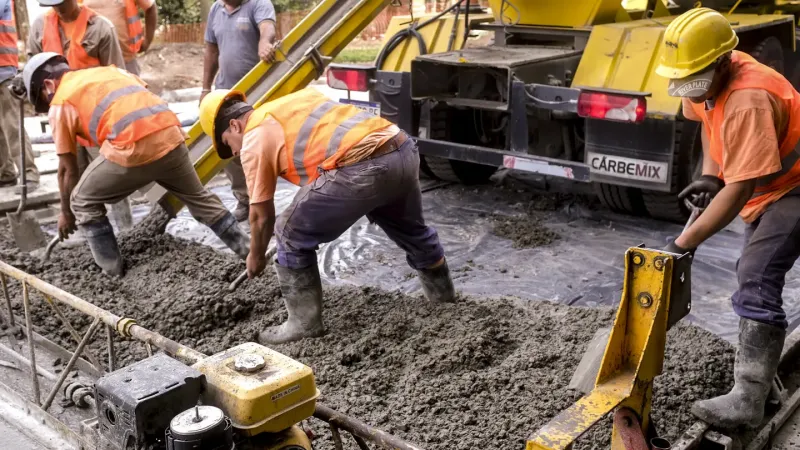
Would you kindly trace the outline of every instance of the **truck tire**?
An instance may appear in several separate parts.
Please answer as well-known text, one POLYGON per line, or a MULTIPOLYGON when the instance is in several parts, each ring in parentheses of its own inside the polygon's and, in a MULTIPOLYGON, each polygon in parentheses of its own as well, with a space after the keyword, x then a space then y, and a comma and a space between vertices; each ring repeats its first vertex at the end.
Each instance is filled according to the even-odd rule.
POLYGON ((594 190, 603 205, 610 210, 621 213, 635 215, 646 215, 646 210, 643 202, 641 189, 602 183, 593 183, 594 190))
POLYGON ((652 217, 657 219, 679 223, 683 223, 688 219, 690 212, 676 196, 696 178, 700 176, 702 169, 702 155, 701 128, 698 122, 689 121, 681 117, 676 122, 675 141, 672 170, 670 183, 672 187, 672 192, 642 191, 642 197, 648 214, 652 217))
POLYGON ((783 48, 779 39, 773 35, 764 39, 751 50, 747 52, 754 58, 761 63, 770 67, 781 74, 785 74, 785 64, 783 48))
POLYGON ((443 158, 424 155, 420 155, 420 166, 421 172, 434 179, 459 183, 468 185, 485 183, 497 171, 496 167, 456 160, 450 160, 443 158))

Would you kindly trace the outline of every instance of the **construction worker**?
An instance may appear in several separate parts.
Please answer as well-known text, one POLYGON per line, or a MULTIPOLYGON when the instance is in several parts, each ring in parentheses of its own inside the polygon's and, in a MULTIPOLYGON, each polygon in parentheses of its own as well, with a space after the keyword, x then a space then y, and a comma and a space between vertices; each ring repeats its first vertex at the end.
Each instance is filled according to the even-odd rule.
MULTIPOLYGON (((205 36, 203 83, 201 99, 211 91, 212 81, 217 89, 230 89, 260 61, 273 62, 275 52, 274 45, 276 39, 275 8, 270 0, 220 0, 213 3, 209 12, 205 36)), ((237 156, 225 168, 226 175, 230 181, 232 193, 237 200, 237 206, 233 212, 239 221, 248 219, 249 205, 246 182, 241 163, 237 156)))
POLYGON ((59 234, 64 239, 78 227, 87 241, 95 261, 107 275, 122 276, 124 266, 113 230, 106 215, 104 204, 117 202, 152 182, 158 183, 182 201, 197 220, 206 225, 230 248, 243 259, 248 256, 248 240, 232 215, 215 195, 205 189, 194 170, 177 117, 160 98, 150 92, 139 78, 123 70, 112 67, 101 67, 72 71, 64 57, 55 53, 42 53, 32 57, 23 70, 23 78, 29 99, 39 113, 48 112, 59 162, 58 179, 61 198, 61 214, 58 221, 59 234), (80 136, 101 149, 99 155, 78 178, 75 137, 80 136))
POLYGON ((154 0, 84 0, 83 4, 109 20, 115 27, 125 64, 124 69, 136 75, 140 75, 140 67, 137 60, 137 54, 148 50, 153 40, 158 20, 157 6, 154 0), (139 10, 144 11, 144 28, 139 15, 139 10))
POLYGON ((244 94, 236 91, 218 90, 211 93, 201 102, 200 119, 204 132, 211 136, 218 155, 224 159, 241 156, 249 192, 251 237, 247 268, 250 278, 257 276, 266 268, 266 249, 274 231, 277 243, 277 261, 275 267, 289 318, 284 324, 266 329, 258 336, 261 343, 275 344, 324 335, 322 316, 322 293, 316 250, 320 244, 334 240, 364 215, 383 229, 392 240, 406 252, 409 265, 418 271, 425 296, 436 303, 454 301, 454 289, 446 261, 436 231, 424 223, 418 177, 419 157, 415 142, 392 123, 348 105, 332 102, 313 88, 308 88, 265 104, 255 110, 246 103, 244 94), (301 187, 290 206, 276 219, 273 197, 279 176, 301 187))
POLYGON ((9 86, 12 80, 17 74, 19 58, 13 0, 0 0, 0 187, 17 184, 19 158, 23 151, 26 159, 26 180, 29 191, 35 189, 39 182, 39 172, 35 165, 30 139, 24 134, 25 141, 23 147, 20 146, 19 111, 19 101, 11 93, 9 86))
POLYGON ((683 98, 683 114, 686 119, 701 122, 708 144, 704 146, 703 175, 679 194, 706 208, 696 221, 664 250, 674 253, 689 253, 740 215, 746 224, 744 247, 737 265, 739 287, 732 297, 733 310, 740 316, 739 340, 734 369, 735 385, 729 394, 695 403, 692 410, 697 417, 717 427, 757 426, 763 419, 765 403, 780 360, 787 324, 781 298, 786 276, 800 254, 800 151, 797 147, 800 136, 800 95, 783 76, 744 53, 734 50, 739 41, 727 18, 711 9, 697 8, 683 14, 670 23, 665 32, 663 53, 657 73, 669 79, 668 93, 683 98))

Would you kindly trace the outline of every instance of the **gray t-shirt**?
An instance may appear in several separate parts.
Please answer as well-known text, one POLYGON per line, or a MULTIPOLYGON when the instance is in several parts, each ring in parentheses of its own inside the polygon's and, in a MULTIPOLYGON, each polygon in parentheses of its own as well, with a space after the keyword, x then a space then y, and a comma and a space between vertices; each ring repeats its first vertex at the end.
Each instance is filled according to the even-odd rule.
POLYGON ((219 89, 230 89, 260 61, 258 54, 258 45, 260 37, 259 24, 267 20, 275 21, 275 9, 270 0, 246 0, 236 9, 232 13, 227 10, 222 0, 217 0, 210 9, 204 41, 219 46, 219 72, 216 79, 215 86, 219 89))

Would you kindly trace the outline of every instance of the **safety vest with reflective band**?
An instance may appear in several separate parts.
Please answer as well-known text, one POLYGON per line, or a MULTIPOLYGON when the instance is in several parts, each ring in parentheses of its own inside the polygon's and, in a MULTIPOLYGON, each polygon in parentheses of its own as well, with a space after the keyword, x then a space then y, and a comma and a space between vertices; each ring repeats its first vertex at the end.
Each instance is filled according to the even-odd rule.
POLYGON ((732 55, 731 68, 731 79, 725 90, 715 98, 714 108, 706 112, 704 103, 697 104, 691 103, 694 113, 702 119, 709 141, 709 151, 712 158, 721 168, 724 174, 724 147, 721 134, 721 127, 723 123, 725 103, 733 91, 741 89, 764 89, 782 101, 789 114, 787 130, 779 145, 782 169, 778 172, 757 179, 755 192, 742 211, 741 215, 746 216, 755 209, 764 208, 765 202, 772 203, 781 197, 764 195, 780 191, 787 192, 792 188, 800 184, 800 149, 798 144, 800 140, 800 95, 784 77, 769 67, 760 63, 745 53, 734 51, 732 55))
POLYGON ((354 106, 333 102, 313 88, 308 88, 267 103, 256 109, 248 120, 245 133, 257 127, 269 114, 283 127, 288 160, 288 170, 283 176, 286 180, 298 185, 303 186, 314 181, 319 175, 319 169, 328 170, 335 168, 338 162, 354 146, 369 134, 391 126, 391 122, 363 111, 354 106))
POLYGON ((144 39, 144 30, 139 16, 139 12, 136 0, 125 0, 125 9, 130 50, 133 54, 137 54, 140 50, 144 39))
POLYGON ((147 90, 144 83, 137 77, 114 67, 98 67, 69 72, 64 75, 53 99, 51 105, 70 104, 77 109, 83 137, 89 139, 93 146, 99 146, 106 140, 118 147, 128 146, 153 133, 174 126, 181 126, 177 117, 159 97, 147 90))
POLYGON ((9 66, 18 67, 18 49, 17 44, 18 38, 15 24, 14 1, 12 0, 9 5, 11 9, 11 16, 10 20, 0 20, 0 66, 9 66))
MULTIPOLYGON (((87 6, 82 6, 81 11, 77 19, 72 36, 66 36, 70 43, 67 53, 65 56, 71 69, 81 69, 100 66, 100 61, 96 58, 90 56, 85 50, 82 45, 89 20, 97 14, 87 6)), ((64 55, 59 26, 60 19, 53 9, 52 9, 45 14, 42 47, 44 52, 53 52, 60 55, 64 55)))

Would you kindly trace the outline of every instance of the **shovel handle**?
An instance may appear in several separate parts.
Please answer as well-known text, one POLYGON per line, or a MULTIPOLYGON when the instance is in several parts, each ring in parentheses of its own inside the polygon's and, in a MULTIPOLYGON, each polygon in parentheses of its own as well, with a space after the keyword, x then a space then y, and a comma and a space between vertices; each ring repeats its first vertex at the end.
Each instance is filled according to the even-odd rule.
MULTIPOLYGON (((248 278, 247 270, 245 270, 228 286, 228 291, 231 292, 235 291, 242 282, 248 278)), ((277 251, 277 247, 273 247, 267 250, 266 255, 265 254, 266 259, 271 259, 275 255, 277 251)))
POLYGON ((691 226, 704 210, 706 208, 701 208, 696 206, 687 198, 685 201, 685 206, 691 211, 690 216, 682 232, 684 232, 691 226))
POLYGON ((56 236, 49 242, 47 246, 44 254, 42 258, 43 261, 48 261, 54 248, 60 241, 61 243, 61 238, 60 236, 56 236))
POLYGON ((21 158, 20 167, 20 202, 17 211, 17 215, 20 215, 26 206, 27 198, 26 159, 25 145, 24 114, 24 100, 20 98, 19 107, 19 130, 18 137, 20 145, 20 160, 21 158))

